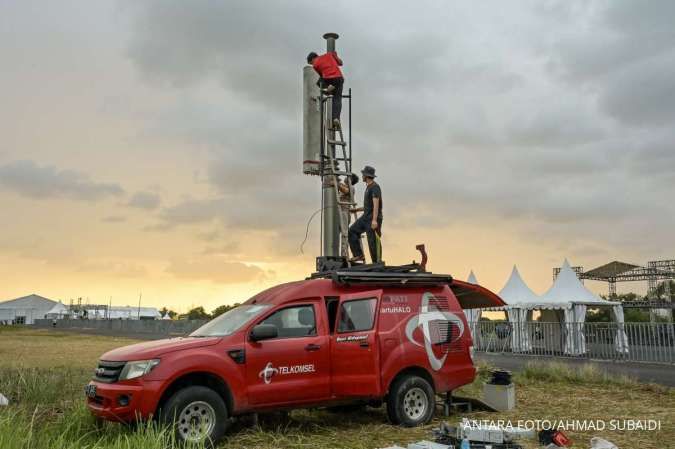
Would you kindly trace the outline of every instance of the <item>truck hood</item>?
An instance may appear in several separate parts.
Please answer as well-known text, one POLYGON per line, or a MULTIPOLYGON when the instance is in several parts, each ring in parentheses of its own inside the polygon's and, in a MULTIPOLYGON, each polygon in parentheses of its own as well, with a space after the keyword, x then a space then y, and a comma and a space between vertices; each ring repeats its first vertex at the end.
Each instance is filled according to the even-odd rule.
POLYGON ((141 360, 151 359, 170 352, 209 346, 217 344, 223 337, 180 337, 178 338, 164 339, 140 343, 126 346, 109 351, 102 355, 100 359, 108 361, 118 361, 141 360))

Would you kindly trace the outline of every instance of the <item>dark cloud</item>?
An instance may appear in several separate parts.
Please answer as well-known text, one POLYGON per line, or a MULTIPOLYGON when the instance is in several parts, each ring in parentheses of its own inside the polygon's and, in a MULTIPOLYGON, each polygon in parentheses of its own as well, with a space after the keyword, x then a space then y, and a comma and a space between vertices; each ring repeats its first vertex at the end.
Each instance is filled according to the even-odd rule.
POLYGON ((183 201, 160 210, 160 228, 209 222, 228 230, 274 230, 290 249, 297 231, 320 205, 317 180, 300 176, 300 72, 306 52, 322 48, 321 34, 339 24, 338 51, 344 56, 347 85, 354 90, 354 165, 375 165, 385 193, 385 218, 393 225, 440 226, 452 221, 517 221, 528 235, 545 234, 572 243, 576 235, 585 241, 576 246, 589 249, 592 239, 622 247, 641 244, 632 227, 651 222, 655 234, 675 245, 667 230, 675 226, 674 207, 667 195, 670 169, 674 169, 664 128, 675 119, 673 72, 675 68, 672 2, 615 2, 596 4, 562 1, 533 6, 485 8, 461 3, 427 8, 404 2, 393 2, 386 7, 347 1, 329 15, 315 2, 272 3, 151 1, 138 6, 129 56, 150 81, 163 80, 181 92, 181 101, 153 124, 156 129, 208 149, 210 161, 205 171, 212 195, 183 201))
POLYGON ((161 198, 158 194, 151 192, 145 192, 141 191, 136 193, 132 196, 127 204, 131 207, 143 209, 148 210, 153 210, 158 208, 161 202, 161 198))
POLYGON ((600 102, 609 114, 626 124, 638 126, 668 126, 675 122, 675 76, 675 37, 670 54, 661 57, 648 60, 631 66, 614 75, 600 97, 600 102))
POLYGON ((62 170, 52 166, 41 166, 30 160, 22 160, 13 162, 0 166, 0 185, 6 189, 27 197, 38 199, 57 198, 66 198, 75 200, 94 201, 109 197, 122 195, 124 191, 119 184, 95 182, 86 174, 72 170, 62 170))
POLYGON ((588 88, 590 93, 597 94, 601 106, 609 115, 625 124, 637 126, 667 125, 675 119, 675 105, 671 100, 675 94, 675 82, 670 74, 675 70, 675 30, 672 19, 675 15, 675 3, 667 1, 653 1, 646 5, 642 2, 632 1, 609 2, 586 10, 575 16, 576 22, 587 24, 571 32, 562 34, 552 49, 552 67, 574 84, 582 83, 588 88))

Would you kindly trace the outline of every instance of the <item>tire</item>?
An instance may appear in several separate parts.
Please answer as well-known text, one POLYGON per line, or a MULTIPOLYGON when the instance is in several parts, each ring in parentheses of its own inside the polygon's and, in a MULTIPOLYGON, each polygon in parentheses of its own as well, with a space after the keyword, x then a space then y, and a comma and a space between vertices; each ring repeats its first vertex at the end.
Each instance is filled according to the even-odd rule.
POLYGON ((393 384, 390 390, 387 402, 387 413, 390 421, 394 424, 406 427, 414 427, 426 424, 433 418, 435 411, 435 395, 432 387, 427 380, 421 377, 413 375, 408 375, 396 380, 393 384))
POLYGON ((203 441, 207 447, 213 447, 221 440, 227 430, 228 418, 228 413, 226 405, 218 393, 208 387, 198 386, 191 386, 178 391, 169 398, 161 412, 161 421, 167 425, 173 426, 177 441, 184 443, 198 443, 203 441))

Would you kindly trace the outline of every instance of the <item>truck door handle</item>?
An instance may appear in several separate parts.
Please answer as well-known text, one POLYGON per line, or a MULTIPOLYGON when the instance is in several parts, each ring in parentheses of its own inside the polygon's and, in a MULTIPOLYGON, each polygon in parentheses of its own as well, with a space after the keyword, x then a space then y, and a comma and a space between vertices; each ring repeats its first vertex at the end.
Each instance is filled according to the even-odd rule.
POLYGON ((359 343, 359 346, 363 348, 368 348, 370 346, 368 341, 363 341, 359 343))
POLYGON ((308 344, 305 348, 306 351, 315 351, 319 350, 321 346, 316 344, 308 344))

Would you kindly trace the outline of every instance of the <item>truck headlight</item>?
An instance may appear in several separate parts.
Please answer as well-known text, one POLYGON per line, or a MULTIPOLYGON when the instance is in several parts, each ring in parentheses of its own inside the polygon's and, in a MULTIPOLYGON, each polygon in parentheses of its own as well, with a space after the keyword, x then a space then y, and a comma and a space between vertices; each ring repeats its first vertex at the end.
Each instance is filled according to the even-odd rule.
POLYGON ((127 380, 137 378, 147 374, 156 366, 160 363, 160 359, 151 359, 153 360, 130 361, 126 363, 120 374, 119 380, 127 380))

